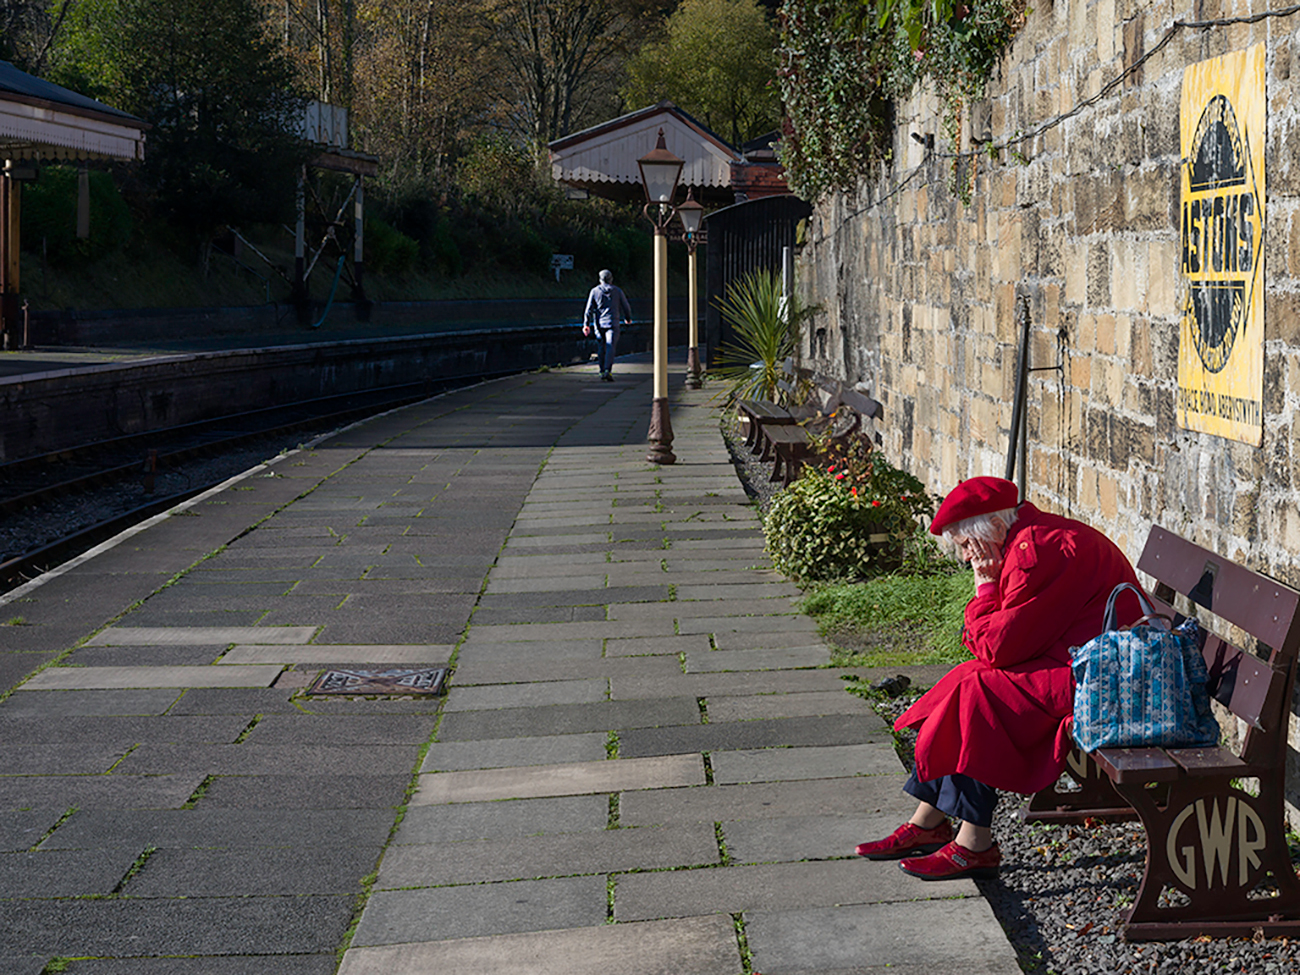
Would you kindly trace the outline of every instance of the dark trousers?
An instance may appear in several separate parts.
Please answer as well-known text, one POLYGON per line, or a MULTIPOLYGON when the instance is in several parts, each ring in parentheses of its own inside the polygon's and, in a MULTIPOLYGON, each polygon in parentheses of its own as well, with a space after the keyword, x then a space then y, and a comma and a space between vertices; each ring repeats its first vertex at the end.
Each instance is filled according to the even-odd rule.
POLYGON ((921 801, 926 802, 948 815, 981 827, 991 827, 994 810, 998 801, 996 790, 980 782, 962 774, 943 776, 927 782, 920 782, 913 771, 904 786, 905 792, 921 801))

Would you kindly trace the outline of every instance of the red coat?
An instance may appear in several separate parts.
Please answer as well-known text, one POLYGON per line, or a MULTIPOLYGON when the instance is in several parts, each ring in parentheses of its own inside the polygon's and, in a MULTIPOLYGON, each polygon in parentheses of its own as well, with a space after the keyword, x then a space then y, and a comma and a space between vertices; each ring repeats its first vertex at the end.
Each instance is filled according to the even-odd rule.
MULTIPOLYGON (((1133 568, 1119 548, 1098 531, 1078 521, 1041 511, 1025 502, 1004 543, 1004 562, 998 583, 984 584, 966 608, 963 641, 977 659, 956 666, 895 722, 896 729, 920 726, 915 748, 917 777, 923 781, 959 772, 995 788, 1031 794, 1057 780, 1071 746, 1070 727, 1074 697, 1069 648, 1100 634, 1106 600, 1119 582, 1137 583, 1133 568)), ((1128 624, 1140 616, 1136 599, 1127 593, 1119 602, 1119 623, 1128 624)))

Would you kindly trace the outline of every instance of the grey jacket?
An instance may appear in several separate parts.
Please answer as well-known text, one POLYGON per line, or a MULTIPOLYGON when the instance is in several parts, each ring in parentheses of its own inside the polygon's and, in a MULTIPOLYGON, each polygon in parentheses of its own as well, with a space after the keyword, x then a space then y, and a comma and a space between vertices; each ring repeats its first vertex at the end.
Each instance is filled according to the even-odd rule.
POLYGON ((631 309, 627 298, 623 291, 615 285, 601 283, 594 287, 589 294, 583 320, 584 325, 592 324, 601 329, 609 329, 631 318, 631 309))

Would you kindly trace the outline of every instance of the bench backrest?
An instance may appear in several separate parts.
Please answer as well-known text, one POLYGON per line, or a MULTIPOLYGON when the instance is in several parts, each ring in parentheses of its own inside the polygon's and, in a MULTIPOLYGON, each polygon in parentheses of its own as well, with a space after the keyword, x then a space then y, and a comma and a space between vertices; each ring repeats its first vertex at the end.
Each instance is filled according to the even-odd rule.
POLYGON ((1208 666, 1210 694, 1249 726, 1242 744, 1241 757, 1252 764, 1279 766, 1284 762, 1297 651, 1300 646, 1300 593, 1157 526, 1153 526, 1136 568, 1155 578, 1154 597, 1172 609, 1176 592, 1247 634, 1260 644, 1257 655, 1212 631, 1204 618, 1199 619, 1206 634, 1203 651, 1208 666))

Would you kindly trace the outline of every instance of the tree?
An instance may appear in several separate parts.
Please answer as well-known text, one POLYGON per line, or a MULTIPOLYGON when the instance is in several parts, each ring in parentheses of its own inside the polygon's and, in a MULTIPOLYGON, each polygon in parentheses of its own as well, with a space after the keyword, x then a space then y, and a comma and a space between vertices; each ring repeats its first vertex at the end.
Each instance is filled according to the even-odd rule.
POLYGON ((502 71, 508 86, 502 91, 514 127, 540 151, 547 143, 570 133, 575 127, 607 117, 614 102, 614 74, 644 32, 654 0, 501 0, 492 14, 496 35, 503 52, 502 71))
POLYGON ((737 145, 777 128, 781 114, 776 86, 776 33, 758 0, 685 0, 667 20, 665 38, 648 44, 628 63, 628 79, 622 93, 629 104, 641 107, 667 98, 737 145))
POLYGON ((0 60, 10 61, 21 70, 40 76, 44 75, 51 46, 57 37, 71 9, 73 0, 0 0, 0 60))
POLYGON ((356 55, 359 79, 353 104, 354 126, 365 149, 382 157, 390 182, 407 183, 441 174, 456 152, 466 128, 492 117, 492 87, 498 68, 485 7, 480 0, 440 3, 433 0, 362 0, 359 6, 359 30, 356 55))
POLYGON ((290 220, 293 211, 295 175, 306 158, 307 145, 295 134, 304 103, 294 90, 294 70, 270 35, 254 0, 83 0, 59 43, 57 73, 73 84, 151 123, 142 175, 159 210, 176 225, 189 230, 204 242, 223 225, 290 220))

